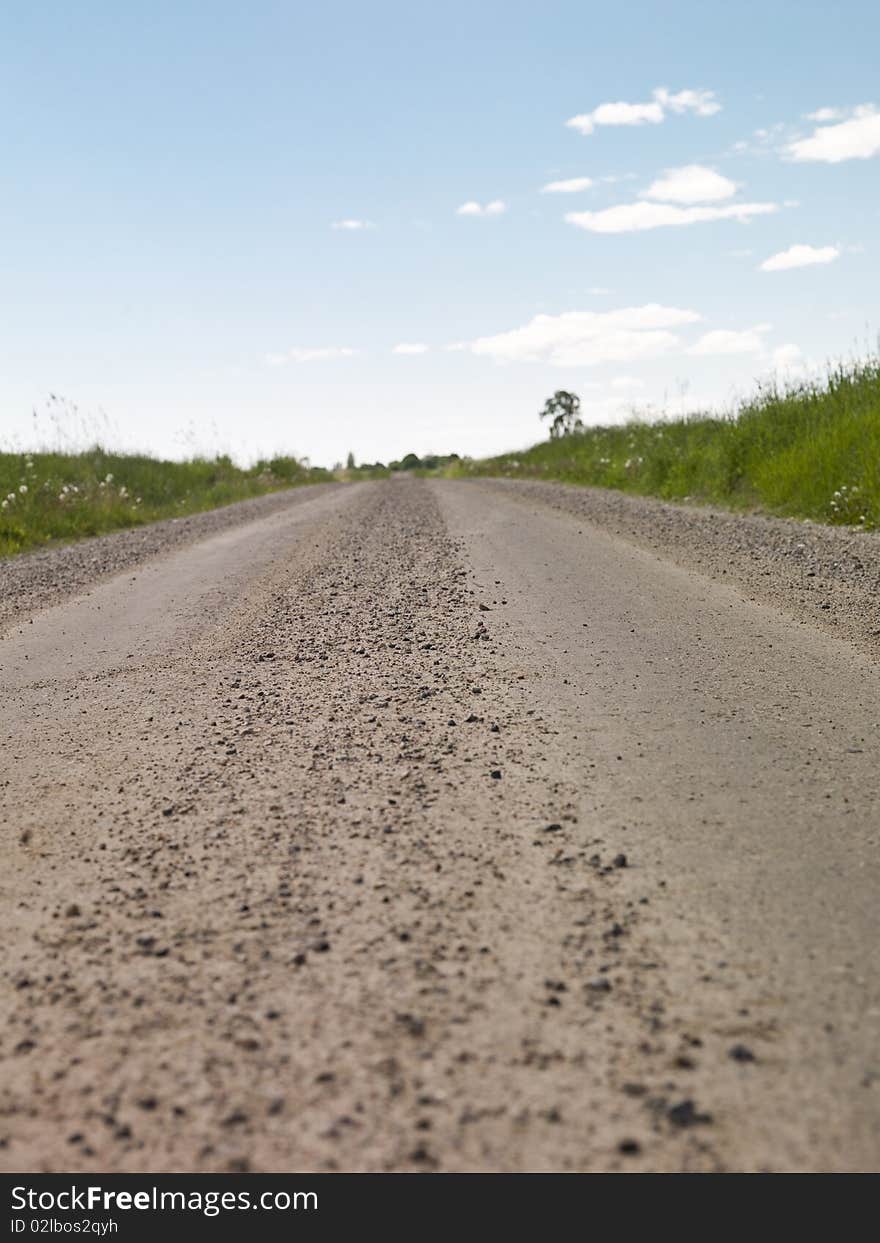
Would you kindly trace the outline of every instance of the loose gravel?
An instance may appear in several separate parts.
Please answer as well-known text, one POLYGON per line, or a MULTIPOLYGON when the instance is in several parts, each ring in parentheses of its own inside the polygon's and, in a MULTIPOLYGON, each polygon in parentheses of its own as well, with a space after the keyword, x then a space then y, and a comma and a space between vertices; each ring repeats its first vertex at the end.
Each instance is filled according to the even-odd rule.
POLYGON ((176 547, 182 547, 217 533, 287 509, 316 495, 345 485, 337 484, 316 484, 268 494, 189 516, 169 519, 57 547, 52 547, 0 560, 0 633, 11 623, 74 594, 78 594, 105 577, 141 564, 176 547))
POLYGON ((748 597, 781 608, 801 622, 849 640, 875 655, 880 655, 880 534, 819 525, 809 522, 738 513, 710 507, 684 506, 609 490, 535 481, 482 480, 480 484, 507 495, 551 505, 708 577, 740 587, 748 597))
MULTIPOLYGON (((194 608, 174 651, 115 651, 113 603, 137 588, 118 578, 9 638, 18 671, 0 705, 0 745, 12 761, 0 803, 0 836, 8 863, 0 936, 6 1030, 0 1041, 0 1167, 19 1170, 360 1170, 589 1169, 636 1159, 618 1146, 634 1136, 658 1168, 716 1168, 715 1151, 611 1083, 613 1065, 623 1058, 628 1081, 657 1077, 639 1046, 641 996, 662 996, 639 932, 638 875, 578 830, 563 740, 530 702, 526 683, 496 657, 493 606, 477 596, 431 492, 421 481, 401 480, 365 488, 279 540, 276 561, 247 583, 218 582, 209 614, 194 608), (54 636, 72 644, 80 672, 52 678, 54 636)), ((171 557, 181 587, 203 551, 171 557)))
POLYGON ((7 1024, 0 1038, 0 1168, 23 1171, 870 1169, 876 1165, 875 1041, 880 985, 876 954, 879 666, 811 625, 848 637, 848 609, 802 611, 791 586, 821 569, 838 601, 864 599, 865 583, 841 550, 875 544, 813 528, 790 546, 801 526, 716 515, 565 488, 406 479, 289 494, 290 509, 157 556, 132 576, 80 546, 88 592, 71 570, 67 605, 37 612, 44 579, 17 601, 34 623, 8 629, 0 647, 0 889, 0 987, 7 1024), (781 606, 806 624, 743 599, 743 592, 781 606))

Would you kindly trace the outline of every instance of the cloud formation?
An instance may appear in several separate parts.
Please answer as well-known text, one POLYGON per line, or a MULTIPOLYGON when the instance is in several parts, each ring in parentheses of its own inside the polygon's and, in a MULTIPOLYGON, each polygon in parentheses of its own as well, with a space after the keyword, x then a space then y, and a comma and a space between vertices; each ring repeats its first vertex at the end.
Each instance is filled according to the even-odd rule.
MULTIPOLYGON (((880 112, 872 104, 864 104, 855 109, 849 118, 836 124, 822 125, 816 128, 811 136, 793 141, 784 149, 790 159, 799 162, 816 161, 834 164, 852 159, 868 159, 880 154, 880 112)), ((821 109, 812 119, 830 119, 831 109, 821 109)))
POLYGON ((687 205, 717 202, 731 198, 737 191, 736 183, 712 169, 698 164, 694 164, 667 170, 662 177, 655 180, 639 197, 687 205))
POLYGON ((332 222, 330 227, 334 230, 341 231, 357 231, 373 229, 375 226, 372 222, 353 218, 348 218, 332 222))
POLYGON ((652 100, 642 103, 630 103, 622 101, 602 103, 589 113, 579 114, 567 120, 564 124, 584 135, 591 135, 598 126, 635 126, 661 123, 669 112, 679 114, 690 112, 703 117, 714 115, 721 107, 711 90, 683 90, 677 93, 670 93, 666 87, 658 87, 652 93, 652 100))
POLYGON ((788 270, 807 266, 828 264, 837 259, 840 254, 839 248, 835 246, 815 247, 803 244, 795 244, 784 251, 774 254, 760 264, 760 270, 768 272, 788 270))
POLYGON ((522 327, 506 332, 477 339, 471 343, 471 351, 476 355, 490 358, 500 362, 543 362, 555 366, 577 367, 655 357, 668 352, 680 345, 680 339, 671 329, 700 321, 701 317, 696 311, 652 304, 605 312, 575 311, 554 315, 538 315, 522 327))
POLYGON ((427 353, 429 349, 429 345, 422 343, 399 343, 393 347, 392 352, 397 355, 413 356, 427 353))
POLYGON ((786 343, 775 348, 772 353, 772 359, 774 368, 780 371, 799 372, 803 371, 805 365, 802 351, 798 345, 791 343, 786 343))
POLYGON ((574 193, 583 191, 591 187, 594 183, 593 179, 586 177, 580 177, 564 180, 554 181, 546 184, 541 188, 541 193, 574 193))
POLYGON ((728 330, 716 330, 705 333, 686 351, 690 355, 698 356, 731 355, 750 353, 762 353, 765 347, 762 335, 769 331, 771 326, 767 324, 758 324, 754 328, 740 331, 728 330))
POLYGON ((481 217, 488 217, 500 215, 506 211, 506 204, 501 200, 494 200, 484 204, 471 200, 460 205, 456 210, 456 214, 460 216, 481 217))
POLYGON ((681 226, 702 222, 732 219, 745 222, 756 216, 770 214, 779 210, 779 205, 774 203, 740 203, 723 206, 683 206, 642 201, 617 206, 598 211, 570 212, 565 215, 565 221, 591 233, 612 234, 642 231, 663 227, 681 226))
POLYGON ((822 107, 811 113, 806 114, 806 119, 814 121, 818 123, 826 123, 843 119, 846 115, 844 110, 834 107, 822 107))

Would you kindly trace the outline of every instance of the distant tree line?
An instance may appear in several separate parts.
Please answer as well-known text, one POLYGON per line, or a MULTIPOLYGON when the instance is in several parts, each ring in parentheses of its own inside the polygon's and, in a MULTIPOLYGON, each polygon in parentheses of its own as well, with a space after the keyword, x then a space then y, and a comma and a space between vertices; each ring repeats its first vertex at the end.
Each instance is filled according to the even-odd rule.
POLYGON ((435 470, 460 460, 459 455, 455 453, 447 455, 438 455, 430 454, 420 457, 414 453, 408 453, 400 461, 391 461, 388 466, 389 471, 428 470, 435 470))
MULTIPOLYGON (((409 453, 399 460, 393 460, 386 465, 380 461, 372 463, 356 463, 353 452, 348 453, 344 471, 367 475, 378 476, 392 472, 419 470, 434 471, 460 460, 459 455, 455 453, 444 455, 429 454, 421 457, 414 453, 409 453)), ((343 469, 342 463, 336 463, 333 470, 340 473, 343 469)))

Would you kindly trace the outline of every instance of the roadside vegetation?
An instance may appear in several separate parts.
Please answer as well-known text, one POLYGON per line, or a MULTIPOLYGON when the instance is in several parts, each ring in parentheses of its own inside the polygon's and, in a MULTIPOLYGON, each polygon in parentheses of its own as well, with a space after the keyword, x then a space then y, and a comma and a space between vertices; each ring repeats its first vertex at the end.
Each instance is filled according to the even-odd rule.
POLYGON ((82 453, 42 452, 0 452, 0 556, 10 555, 54 541, 69 541, 166 518, 191 514, 296 485, 331 479, 330 471, 309 467, 293 457, 276 457, 242 470, 226 456, 169 462, 145 456, 111 453, 97 447, 82 453))
POLYGON ((580 423, 580 405, 575 395, 561 392, 550 398, 540 417, 552 419, 550 439, 524 451, 481 460, 463 460, 445 473, 553 480, 616 489, 678 501, 704 502, 869 529, 880 528, 880 357, 833 366, 823 378, 789 384, 765 383, 728 416, 700 415, 646 422, 635 417, 623 426, 584 428, 580 423))
POLYGON ((226 455, 177 461, 109 452, 97 446, 87 451, 0 452, 0 557, 54 542, 68 541, 175 516, 182 516, 297 485, 332 480, 380 479, 395 472, 555 480, 686 501, 761 511, 870 530, 880 528, 880 356, 833 366, 823 378, 788 384, 766 382, 728 415, 697 415, 648 421, 635 416, 622 426, 583 427, 578 396, 559 390, 538 414, 549 422, 550 439, 523 451, 477 460, 450 455, 406 455, 398 461, 355 464, 354 456, 328 470, 282 455, 241 468, 226 455))

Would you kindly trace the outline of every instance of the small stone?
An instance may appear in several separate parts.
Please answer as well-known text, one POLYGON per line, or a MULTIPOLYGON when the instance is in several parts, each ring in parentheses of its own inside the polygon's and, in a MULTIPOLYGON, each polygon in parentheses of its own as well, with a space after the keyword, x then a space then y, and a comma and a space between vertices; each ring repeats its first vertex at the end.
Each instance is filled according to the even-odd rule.
POLYGON ((699 1112, 693 1100, 687 1099, 668 1109, 667 1115, 669 1120, 674 1126, 684 1129, 695 1125, 708 1124, 712 1121, 711 1115, 699 1112))
POLYGON ((423 1020, 408 1013, 396 1014, 396 1019, 412 1037, 419 1038, 423 1036, 425 1032, 425 1024, 423 1020))
POLYGON ((756 1059, 754 1054, 748 1046, 741 1044, 735 1044, 728 1052, 729 1057, 733 1060, 742 1063, 754 1062, 756 1059))

